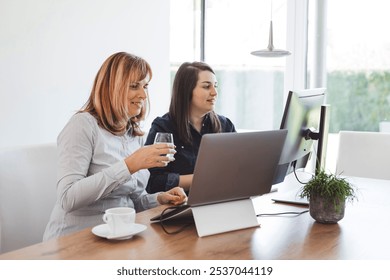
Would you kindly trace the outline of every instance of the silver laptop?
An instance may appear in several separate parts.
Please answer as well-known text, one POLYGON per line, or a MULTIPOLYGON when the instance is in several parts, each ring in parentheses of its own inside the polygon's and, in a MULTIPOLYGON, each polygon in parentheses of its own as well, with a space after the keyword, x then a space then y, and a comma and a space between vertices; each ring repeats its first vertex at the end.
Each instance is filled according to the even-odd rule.
POLYGON ((270 192, 273 180, 287 133, 287 130, 274 130, 267 131, 236 133, 227 133, 207 134, 202 137, 201 143, 194 171, 193 181, 190 190, 187 204, 176 208, 171 211, 165 211, 163 216, 159 215, 151 219, 151 221, 163 221, 178 216, 182 216, 182 212, 190 213, 191 207, 243 199, 261 195, 270 192))

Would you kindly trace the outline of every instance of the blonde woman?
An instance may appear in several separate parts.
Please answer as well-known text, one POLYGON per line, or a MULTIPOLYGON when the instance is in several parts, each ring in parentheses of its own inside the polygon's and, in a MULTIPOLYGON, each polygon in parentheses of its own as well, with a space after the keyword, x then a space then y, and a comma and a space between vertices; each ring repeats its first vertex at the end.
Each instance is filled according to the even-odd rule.
POLYGON ((142 58, 123 52, 112 55, 104 62, 96 76, 90 96, 84 107, 71 118, 59 135, 57 141, 59 156, 58 167, 57 200, 44 235, 45 240, 89 227, 101 224, 104 211, 109 208, 121 206, 132 207, 139 211, 154 207, 160 204, 180 204, 186 201, 186 196, 182 188, 175 188, 168 191, 149 195, 145 190, 149 176, 148 168, 166 166, 170 158, 165 155, 175 153, 174 147, 167 144, 159 144, 143 146, 142 137, 143 133, 139 126, 139 122, 144 118, 148 103, 148 85, 152 77, 152 71, 149 64, 142 58))

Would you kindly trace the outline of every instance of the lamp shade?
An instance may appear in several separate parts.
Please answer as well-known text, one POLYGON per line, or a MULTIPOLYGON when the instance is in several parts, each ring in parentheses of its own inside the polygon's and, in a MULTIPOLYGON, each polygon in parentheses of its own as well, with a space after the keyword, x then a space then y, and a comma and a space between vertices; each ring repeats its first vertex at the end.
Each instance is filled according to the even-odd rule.
POLYGON ((289 51, 280 49, 275 49, 273 43, 273 31, 272 20, 270 21, 269 40, 268 48, 251 52, 251 54, 256 56, 263 57, 280 57, 287 56, 291 54, 289 51))

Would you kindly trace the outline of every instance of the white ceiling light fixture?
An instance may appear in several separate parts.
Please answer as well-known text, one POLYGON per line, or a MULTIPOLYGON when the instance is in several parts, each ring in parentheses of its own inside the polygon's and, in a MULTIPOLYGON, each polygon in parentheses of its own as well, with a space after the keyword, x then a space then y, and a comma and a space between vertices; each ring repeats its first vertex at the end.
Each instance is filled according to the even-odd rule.
POLYGON ((251 52, 251 54, 256 56, 263 57, 281 57, 291 55, 291 52, 287 50, 280 49, 276 49, 273 44, 273 34, 272 15, 272 0, 271 3, 271 16, 269 34, 269 40, 268 47, 265 49, 255 51, 251 52))

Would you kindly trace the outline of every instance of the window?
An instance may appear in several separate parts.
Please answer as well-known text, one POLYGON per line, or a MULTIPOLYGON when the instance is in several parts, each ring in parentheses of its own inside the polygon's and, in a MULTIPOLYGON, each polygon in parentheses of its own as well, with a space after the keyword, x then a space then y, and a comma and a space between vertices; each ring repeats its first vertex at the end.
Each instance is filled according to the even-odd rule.
MULTIPOLYGON (((260 58, 250 55, 250 51, 266 48, 268 41, 269 22, 271 17, 271 2, 275 47, 284 48, 292 42, 286 42, 286 38, 297 37, 295 33, 287 32, 286 27, 294 25, 295 18, 287 15, 287 5, 294 5, 303 10, 306 2, 309 7, 309 17, 308 21, 309 37, 307 42, 308 54, 297 58, 295 49, 293 64, 301 63, 306 69, 306 56, 308 60, 308 66, 306 82, 302 84, 308 87, 326 87, 328 91, 327 101, 331 106, 330 132, 336 133, 340 130, 380 131, 380 127, 390 123, 390 37, 385 35, 390 24, 390 19, 387 14, 390 4, 382 0, 301 1, 271 0, 267 1, 249 0, 236 1, 232 0, 205 0, 205 33, 204 58, 216 71, 220 86, 217 112, 227 116, 241 129, 264 129, 277 128, 280 122, 285 96, 289 88, 284 88, 287 75, 294 76, 298 72, 293 67, 286 71, 286 58, 260 58)), ((201 0, 171 0, 171 13, 172 23, 171 46, 172 78, 178 65, 185 61, 200 60, 201 47, 200 42, 201 10, 201 0)), ((297 38, 302 41, 307 38, 297 38)))
MULTIPOLYGON (((278 128, 281 118, 287 91, 292 89, 327 87, 327 101, 331 106, 330 128, 331 136, 328 147, 327 162, 334 164, 335 147, 337 138, 333 137, 341 130, 372 131, 390 131, 390 37, 386 36, 390 20, 387 14, 390 7, 390 2, 381 0, 342 1, 276 0, 260 1, 256 0, 205 0, 205 35, 204 58, 216 71, 220 86, 216 111, 230 118, 238 129, 261 130, 278 128), (267 59, 250 56, 251 51, 266 48, 268 41, 268 33, 271 14, 271 1, 274 33, 274 45, 278 48, 290 48, 293 54, 286 58, 267 59)), ((176 24, 178 34, 195 36, 187 41, 191 53, 173 61, 172 76, 174 75, 174 67, 182 62, 192 60, 200 60, 200 4, 202 0, 185 0, 190 10, 184 18, 192 22, 192 27, 184 26, 182 22, 176 24)), ((174 4, 183 0, 172 0, 172 16, 182 11, 175 10, 181 6, 174 4)), ((183 37, 177 36, 171 47, 175 45, 183 37)))
MULTIPOLYGON (((372 131, 379 131, 381 122, 390 120, 390 37, 386 36, 390 22, 388 12, 390 5, 387 1, 377 0, 363 0, 359 1, 344 0, 340 1, 320 1, 327 3, 327 7, 311 6, 309 25, 311 29, 309 43, 309 57, 314 55, 309 68, 309 76, 319 72, 315 68, 319 66, 324 69, 324 84, 328 90, 328 97, 327 101, 331 106, 330 132, 336 133, 341 130, 372 131), (324 46, 319 46, 314 45, 318 40, 319 33, 315 23, 321 17, 325 17, 323 30, 324 46), (324 48, 324 63, 318 61, 321 57, 315 48, 324 48)), ((314 76, 311 78, 311 86, 315 86, 314 76)))
MULTIPOLYGON (((217 113, 224 115, 230 118, 239 129, 261 130, 271 129, 279 127, 285 100, 284 78, 286 62, 286 58, 262 58, 251 55, 251 51, 267 48, 268 42, 269 28, 271 17, 271 6, 274 32, 274 45, 278 48, 285 48, 287 8, 287 0, 273 0, 271 5, 271 1, 245 0, 240 1, 230 0, 205 0, 205 28, 204 61, 214 69, 219 83, 219 95, 216 109, 217 113)), ((201 0, 171 0, 171 39, 171 52, 172 78, 179 64, 185 61, 200 60, 200 27, 201 0)))

